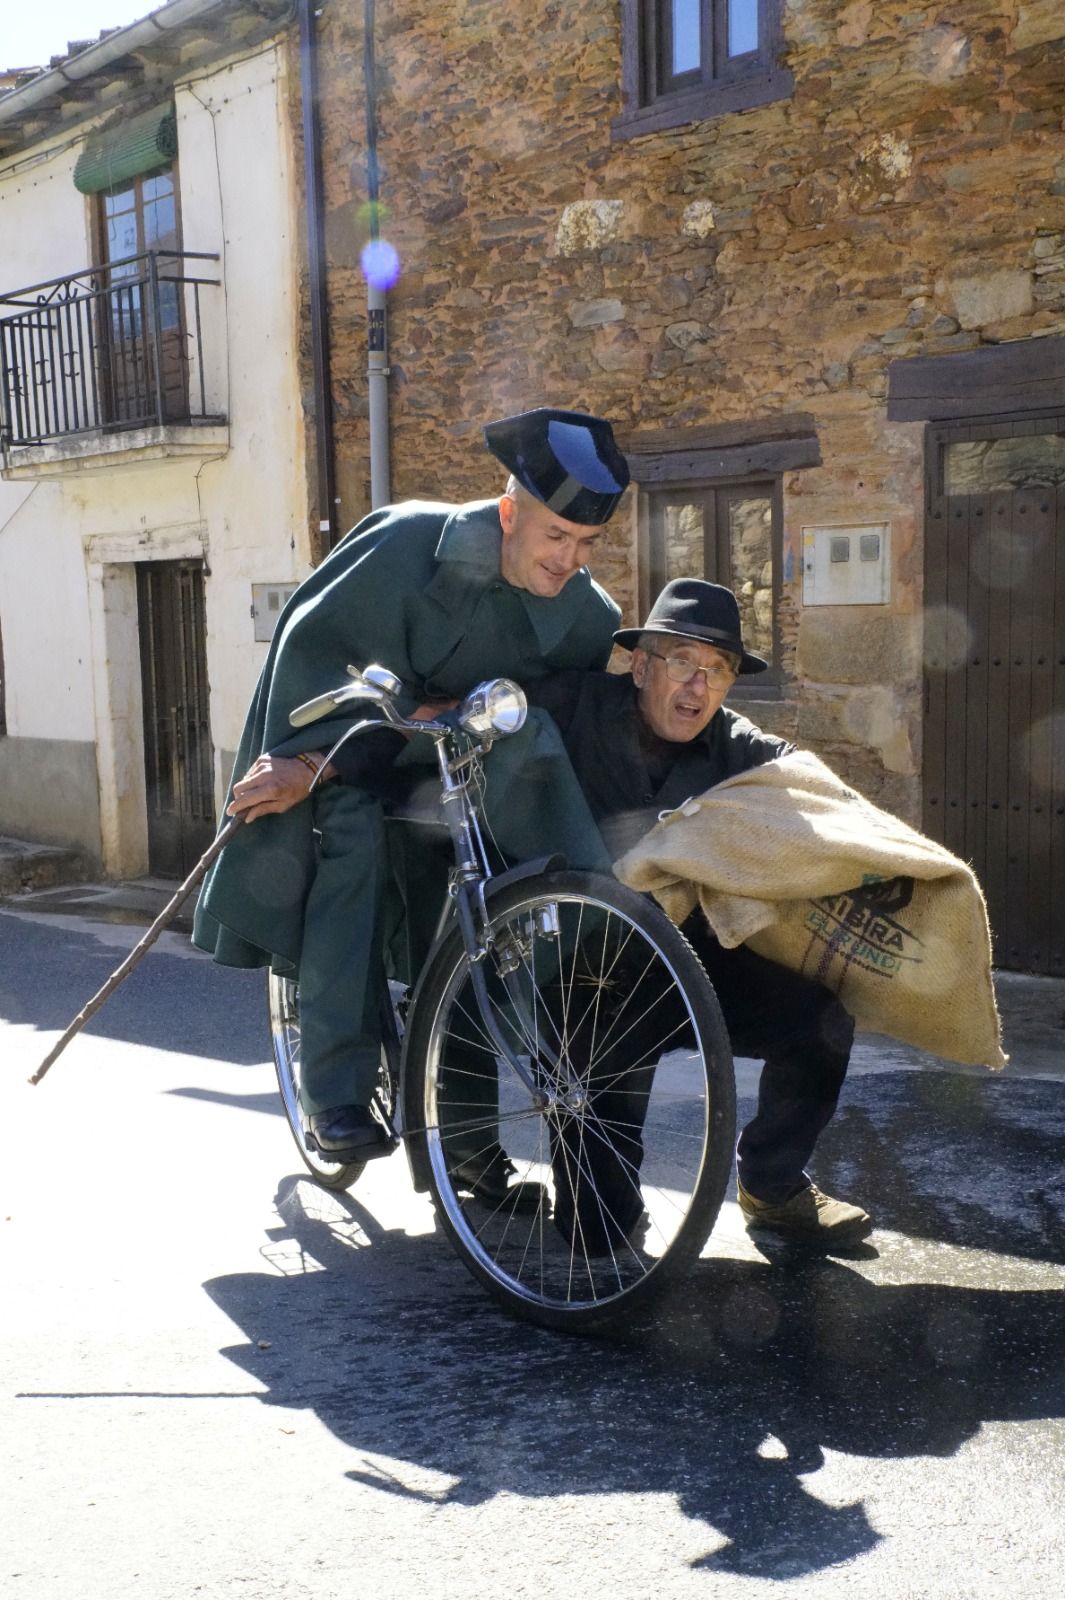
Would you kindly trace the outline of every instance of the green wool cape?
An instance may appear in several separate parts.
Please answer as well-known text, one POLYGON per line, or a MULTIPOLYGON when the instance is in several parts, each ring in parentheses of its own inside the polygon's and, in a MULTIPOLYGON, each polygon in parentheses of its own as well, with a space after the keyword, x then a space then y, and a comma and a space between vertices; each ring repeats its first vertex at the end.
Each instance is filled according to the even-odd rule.
MULTIPOLYGON (((412 501, 374 512, 354 528, 295 592, 282 613, 247 716, 232 774, 236 782, 262 753, 285 755, 329 747, 351 722, 335 717, 295 731, 288 720, 291 709, 346 682, 346 667, 377 663, 398 675, 405 689, 399 707, 406 712, 427 700, 460 696, 486 677, 508 676, 523 684, 562 669, 604 667, 620 613, 614 602, 582 568, 555 598, 540 597, 506 583, 500 575, 500 528, 497 499, 460 506, 412 501)), ((299 966, 304 903, 316 866, 312 805, 306 804, 246 825, 228 843, 204 882, 195 917, 194 942, 224 964, 299 966)), ((521 735, 497 743, 488 760, 489 790, 496 783, 510 824, 502 847, 518 857, 554 847, 543 835, 544 805, 556 803, 575 865, 606 866, 609 862, 550 719, 534 712, 521 735), (533 782, 523 784, 519 768, 535 771, 533 782)))

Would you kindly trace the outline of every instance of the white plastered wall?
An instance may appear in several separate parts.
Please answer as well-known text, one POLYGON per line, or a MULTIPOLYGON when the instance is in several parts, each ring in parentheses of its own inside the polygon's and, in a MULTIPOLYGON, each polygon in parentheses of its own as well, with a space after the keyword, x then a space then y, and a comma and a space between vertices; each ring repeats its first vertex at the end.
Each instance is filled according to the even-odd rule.
MULTIPOLYGON (((235 750, 247 703, 267 648, 252 638, 251 583, 299 581, 310 569, 297 352, 298 344, 297 211, 282 50, 272 47, 176 88, 183 248, 220 254, 221 261, 198 263, 204 276, 222 279, 222 288, 201 290, 206 387, 229 417, 229 446, 183 459, 112 463, 37 482, 0 482, 0 611, 7 678, 8 732, 16 738, 96 742, 102 851, 105 869, 119 877, 147 870, 147 843, 135 562, 201 556, 205 563, 211 733, 216 753, 216 802, 222 801, 222 753, 235 750)), ((0 233, 4 292, 76 270, 88 264, 90 211, 72 182, 76 146, 0 171, 0 233)))
MULTIPOLYGON (((63 533, 63 495, 56 484, 0 481, 0 622, 5 650, 7 731, 15 737, 90 739, 93 719, 89 669, 90 649, 80 551, 63 533)), ((84 267, 91 261, 90 212, 72 182, 80 144, 63 140, 0 166, 0 289, 5 295, 84 267)))
POLYGON ((211 578, 207 593, 208 660, 213 738, 217 750, 235 750, 250 694, 267 649, 252 640, 251 583, 297 581, 310 571, 301 404, 296 357, 298 341, 298 210, 280 53, 271 53, 226 69, 177 93, 184 238, 189 249, 197 237, 220 240, 225 294, 226 337, 211 342, 228 360, 231 448, 223 463, 207 463, 200 476, 200 493, 210 531, 211 578))

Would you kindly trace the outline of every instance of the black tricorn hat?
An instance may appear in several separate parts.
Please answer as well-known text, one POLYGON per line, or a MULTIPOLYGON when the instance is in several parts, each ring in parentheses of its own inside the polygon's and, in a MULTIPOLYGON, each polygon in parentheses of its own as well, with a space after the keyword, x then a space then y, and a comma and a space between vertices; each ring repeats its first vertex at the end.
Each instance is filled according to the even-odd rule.
POLYGON ((587 526, 601 525, 610 518, 630 480, 629 468, 607 421, 587 414, 542 407, 487 424, 483 432, 488 449, 513 475, 521 485, 563 519, 587 526))
POLYGON ((742 640, 739 607, 734 593, 726 587, 697 579, 688 578, 674 580, 666 585, 655 601, 643 627, 619 630, 612 636, 618 644, 629 650, 636 648, 643 633, 652 633, 702 642, 737 655, 740 659, 739 673, 750 674, 766 670, 769 664, 762 658, 746 650, 742 640))

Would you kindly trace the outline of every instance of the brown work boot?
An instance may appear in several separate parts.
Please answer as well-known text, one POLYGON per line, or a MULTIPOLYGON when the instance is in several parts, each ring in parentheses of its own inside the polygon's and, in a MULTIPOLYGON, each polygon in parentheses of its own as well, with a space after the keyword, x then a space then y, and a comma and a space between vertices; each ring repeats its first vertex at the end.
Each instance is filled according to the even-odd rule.
POLYGON ((853 1243, 863 1238, 872 1230, 872 1219, 864 1209, 825 1195, 812 1182, 784 1202, 767 1202, 754 1197, 738 1184, 738 1201, 748 1229, 765 1229, 790 1240, 812 1243, 853 1243))

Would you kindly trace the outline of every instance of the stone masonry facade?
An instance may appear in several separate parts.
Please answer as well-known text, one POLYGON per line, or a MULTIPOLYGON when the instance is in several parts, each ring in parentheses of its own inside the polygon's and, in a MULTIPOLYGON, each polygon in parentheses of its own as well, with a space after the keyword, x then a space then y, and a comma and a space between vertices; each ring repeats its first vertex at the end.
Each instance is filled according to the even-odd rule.
MULTIPOLYGON (((392 496, 461 499, 495 492, 499 482, 480 440, 483 420, 543 402, 607 414, 625 439, 757 422, 803 412, 813 420, 821 464, 784 472, 780 615, 786 676, 781 696, 750 708, 759 723, 815 749, 874 799, 913 820, 919 815, 924 424, 887 421, 889 363, 1065 333, 1065 12, 1062 0, 785 0, 782 25, 794 92, 767 105, 628 139, 611 134, 621 103, 621 10, 616 0, 391 0, 378 8, 376 32, 382 231, 398 250, 403 270, 390 299, 392 496), (883 605, 802 605, 802 528, 889 524, 891 580, 883 605)), ((334 0, 321 17, 322 102, 338 488, 348 525, 368 508, 365 329, 366 149, 361 2, 334 0)), ((635 619, 641 561, 637 515, 623 505, 595 571, 635 619)))

